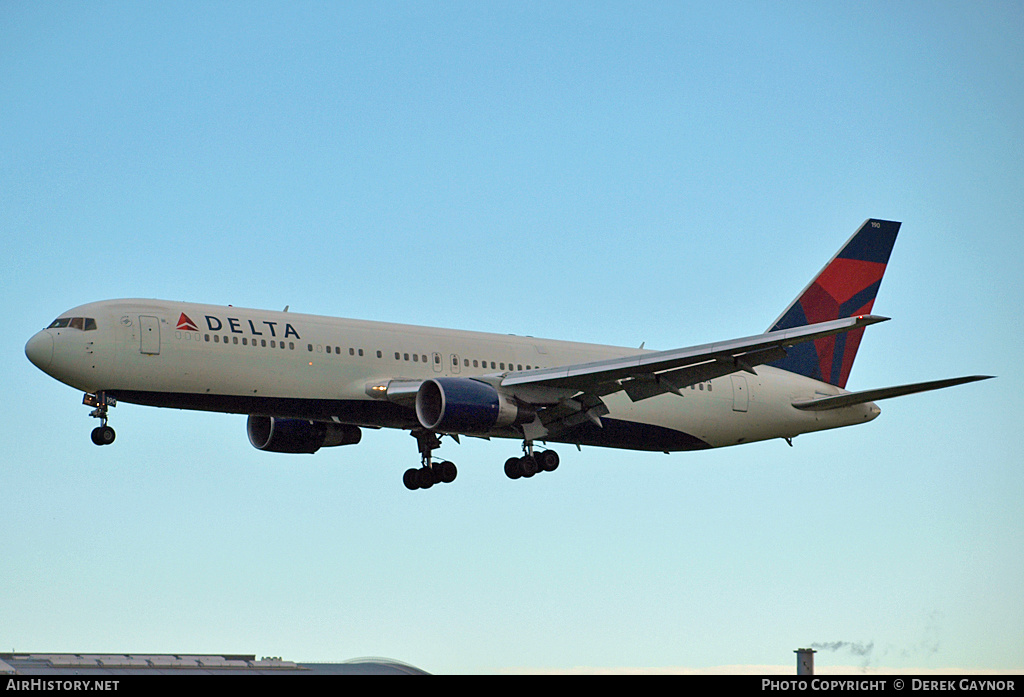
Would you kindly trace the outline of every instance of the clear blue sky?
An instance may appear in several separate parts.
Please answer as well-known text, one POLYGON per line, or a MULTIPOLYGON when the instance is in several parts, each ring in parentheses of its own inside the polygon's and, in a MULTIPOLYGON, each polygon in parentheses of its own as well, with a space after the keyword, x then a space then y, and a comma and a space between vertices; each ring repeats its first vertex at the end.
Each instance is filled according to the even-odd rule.
POLYGON ((10 2, 0 3, 0 237, 6 434, 0 483, 0 651, 253 653, 316 662, 382 654, 437 672, 714 669, 717 665, 793 668, 795 647, 841 641, 864 648, 819 652, 818 669, 1024 670, 1024 459, 1020 455, 1024 146, 1024 7, 1020 2, 702 3, 10 2), (118 442, 96 449, 80 394, 36 370, 22 354, 27 338, 72 305, 115 297, 156 297, 618 344, 670 348, 762 332, 855 228, 868 216, 904 221, 875 309, 894 320, 868 330, 848 387, 859 389, 973 373, 998 374, 997 380, 884 402, 882 417, 866 426, 703 453, 664 455, 563 447, 557 473, 511 483, 500 468, 517 443, 468 439, 438 451, 461 467, 457 483, 423 492, 406 492, 400 474, 418 461, 414 440, 400 431, 366 432, 361 445, 294 457, 257 452, 245 439, 245 417, 119 405, 111 414, 118 442))

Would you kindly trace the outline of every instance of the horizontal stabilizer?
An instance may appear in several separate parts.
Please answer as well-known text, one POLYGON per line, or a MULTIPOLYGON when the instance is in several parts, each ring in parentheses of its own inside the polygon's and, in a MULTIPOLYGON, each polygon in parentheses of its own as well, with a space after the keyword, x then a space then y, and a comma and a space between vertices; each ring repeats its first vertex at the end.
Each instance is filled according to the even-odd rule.
POLYGON ((954 378, 855 392, 809 400, 794 402, 793 407, 803 410, 817 411, 841 408, 878 400, 944 388, 976 381, 988 379, 995 376, 986 376, 981 375, 954 378))

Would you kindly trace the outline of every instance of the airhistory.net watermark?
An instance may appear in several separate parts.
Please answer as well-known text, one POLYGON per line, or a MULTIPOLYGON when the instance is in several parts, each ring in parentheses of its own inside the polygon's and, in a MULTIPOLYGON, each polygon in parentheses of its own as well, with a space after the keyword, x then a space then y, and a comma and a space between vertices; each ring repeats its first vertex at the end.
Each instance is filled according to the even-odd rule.
POLYGON ((33 679, 24 679, 12 678, 7 681, 4 691, 117 691, 119 680, 79 680, 33 679))

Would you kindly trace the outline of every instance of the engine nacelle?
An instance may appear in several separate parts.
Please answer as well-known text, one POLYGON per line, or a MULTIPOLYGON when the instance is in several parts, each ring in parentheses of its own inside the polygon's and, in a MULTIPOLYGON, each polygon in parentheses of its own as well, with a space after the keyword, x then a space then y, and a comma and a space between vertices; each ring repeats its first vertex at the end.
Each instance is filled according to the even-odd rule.
POLYGON ((322 447, 329 447, 359 443, 362 431, 356 426, 298 419, 286 419, 271 417, 249 415, 247 422, 247 431, 250 442, 257 449, 270 452, 293 453, 314 453, 322 447))
POLYGON ((417 392, 415 406, 418 421, 425 429, 451 433, 487 433, 494 429, 528 421, 533 418, 533 411, 519 406, 512 397, 499 391, 489 384, 475 379, 450 377, 429 379, 423 382, 417 392))

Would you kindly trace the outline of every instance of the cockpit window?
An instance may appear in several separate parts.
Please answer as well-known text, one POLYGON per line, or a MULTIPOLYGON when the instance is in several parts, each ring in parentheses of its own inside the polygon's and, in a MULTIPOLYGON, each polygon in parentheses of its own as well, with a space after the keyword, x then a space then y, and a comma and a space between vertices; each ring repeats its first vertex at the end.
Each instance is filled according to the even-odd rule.
POLYGON ((55 319, 47 329, 64 328, 68 327, 85 331, 97 330, 97 325, 94 318, 87 318, 79 317, 69 318, 68 317, 55 319))

